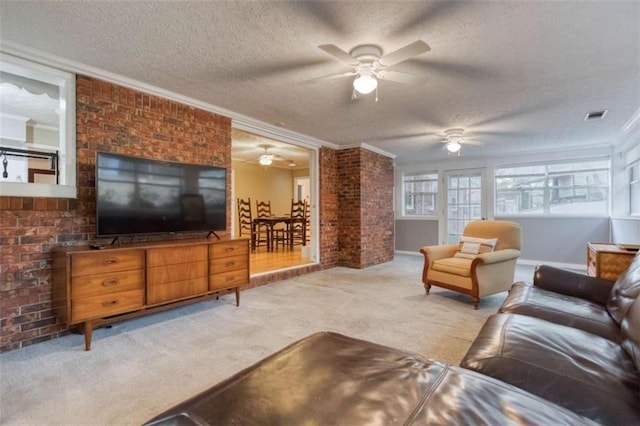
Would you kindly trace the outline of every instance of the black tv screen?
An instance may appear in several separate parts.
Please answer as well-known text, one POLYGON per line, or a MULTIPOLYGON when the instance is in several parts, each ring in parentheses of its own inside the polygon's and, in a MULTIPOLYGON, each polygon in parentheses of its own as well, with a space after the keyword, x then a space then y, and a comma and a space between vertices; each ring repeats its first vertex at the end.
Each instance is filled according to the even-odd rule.
POLYGON ((96 195, 97 236, 116 236, 134 234, 169 233, 184 231, 226 231, 226 168, 152 160, 107 153, 98 153, 96 160, 96 195))

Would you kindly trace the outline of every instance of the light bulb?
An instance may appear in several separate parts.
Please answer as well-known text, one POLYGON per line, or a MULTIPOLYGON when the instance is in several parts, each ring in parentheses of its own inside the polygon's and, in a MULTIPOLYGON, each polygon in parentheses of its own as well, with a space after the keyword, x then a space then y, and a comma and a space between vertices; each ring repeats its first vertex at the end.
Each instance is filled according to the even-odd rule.
POLYGON ((354 80, 353 85, 356 91, 362 94, 368 94, 374 91, 377 87, 378 81, 370 74, 361 74, 354 80))
POLYGON ((446 147, 449 152, 454 153, 458 152, 461 148, 461 146, 459 142, 455 140, 451 141, 452 142, 447 143, 446 147))
POLYGON ((272 164, 272 156, 267 154, 262 154, 259 159, 259 163, 262 165, 267 166, 272 164))

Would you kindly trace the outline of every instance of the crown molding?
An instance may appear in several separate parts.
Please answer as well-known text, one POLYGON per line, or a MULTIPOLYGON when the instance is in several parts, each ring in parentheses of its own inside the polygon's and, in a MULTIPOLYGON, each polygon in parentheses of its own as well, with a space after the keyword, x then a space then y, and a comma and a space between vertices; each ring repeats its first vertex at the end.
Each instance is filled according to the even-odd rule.
POLYGON ((338 150, 339 145, 279 127, 227 109, 223 108, 155 86, 98 68, 64 58, 25 46, 15 42, 0 39, 0 52, 44 65, 57 68, 69 72, 85 75, 161 97, 230 118, 232 122, 232 127, 247 131, 296 145, 312 149, 316 149, 322 146, 338 150))
POLYGON ((638 109, 621 128, 621 132, 624 136, 624 141, 616 147, 618 151, 623 153, 627 153, 631 151, 638 146, 638 144, 640 141, 640 109, 638 109))
POLYGON ((396 155, 383 150, 365 143, 358 143, 354 144, 338 146, 336 149, 342 150, 347 149, 360 148, 365 149, 384 156, 394 159, 396 158, 396 155))
POLYGON ((622 130, 621 128, 623 134, 628 134, 632 133, 637 130, 640 130, 640 107, 629 119, 622 127, 622 130))

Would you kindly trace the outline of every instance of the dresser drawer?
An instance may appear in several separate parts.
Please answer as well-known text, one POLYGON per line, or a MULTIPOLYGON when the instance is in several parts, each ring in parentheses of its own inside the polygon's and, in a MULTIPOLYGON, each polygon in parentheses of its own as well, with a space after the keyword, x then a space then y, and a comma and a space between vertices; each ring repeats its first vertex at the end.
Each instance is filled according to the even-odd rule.
POLYGON ((151 305, 163 303, 190 298, 206 293, 208 289, 207 277, 200 277, 182 281, 171 282, 150 286, 147 289, 147 304, 151 305))
POLYGON ((237 287, 248 282, 248 268, 240 270, 217 274, 210 276, 210 290, 216 290, 228 288, 237 287))
POLYGON ((94 296, 117 292, 144 288, 144 270, 135 270, 103 274, 82 276, 73 278, 71 286, 71 298, 76 299, 81 297, 94 296))
POLYGON ((184 281, 199 278, 207 277, 207 260, 196 262, 191 262, 178 266, 161 266, 148 268, 147 273, 147 286, 149 287, 174 282, 184 281))
POLYGON ((228 257, 220 258, 215 258, 210 261, 210 273, 215 274, 227 272, 235 270, 243 269, 247 269, 248 267, 247 259, 246 255, 241 255, 237 256, 228 257))
POLYGON ((143 306, 144 297, 144 293, 143 289, 139 289, 82 298, 72 300, 71 304, 72 318, 72 323, 81 322, 87 320, 106 317, 135 310, 143 306))
POLYGON ((144 265, 144 250, 134 250, 118 251, 104 250, 106 251, 77 254, 73 255, 71 261, 71 276, 73 277, 98 274, 129 270, 142 269, 144 265))
POLYGON ((248 250, 248 242, 244 240, 239 241, 230 241, 221 243, 211 244, 210 257, 211 259, 234 256, 243 255, 247 256, 248 250))
POLYGON ((196 246, 173 247, 163 248, 153 248, 148 250, 147 255, 147 265, 150 267, 181 264, 189 262, 203 261, 207 261, 207 249, 206 245, 200 245, 196 246))

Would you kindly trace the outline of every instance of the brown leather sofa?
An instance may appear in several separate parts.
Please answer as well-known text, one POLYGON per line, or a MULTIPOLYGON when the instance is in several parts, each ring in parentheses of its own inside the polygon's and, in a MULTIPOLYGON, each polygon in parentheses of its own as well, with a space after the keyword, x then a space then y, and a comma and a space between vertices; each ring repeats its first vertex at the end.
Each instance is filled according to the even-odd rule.
POLYGON ((329 332, 312 334, 150 420, 149 425, 386 425, 495 425, 518 424, 547 425, 587 425, 595 423, 571 411, 515 387, 478 373, 424 358, 418 355, 329 332))
POLYGON ((498 313, 488 319, 462 361, 461 366, 506 382, 562 406, 602 424, 623 425, 640 424, 640 297, 640 252, 616 283, 546 266, 537 267, 533 284, 515 283, 498 313))
POLYGON ((298 341, 216 385, 154 417, 148 425, 392 425, 479 425, 529 424, 538 425, 640 424, 639 370, 640 366, 640 259, 638 254, 627 272, 615 283, 544 266, 537 269, 533 285, 515 283, 499 314, 489 318, 464 359, 461 368, 425 358, 418 355, 329 332, 317 333, 298 341))

